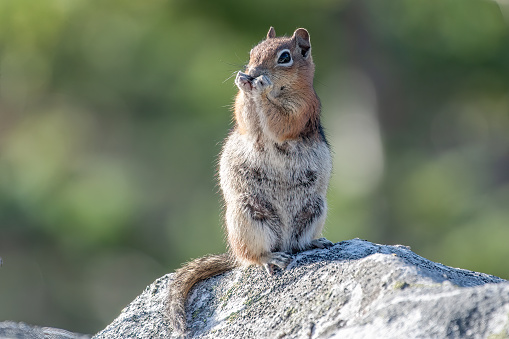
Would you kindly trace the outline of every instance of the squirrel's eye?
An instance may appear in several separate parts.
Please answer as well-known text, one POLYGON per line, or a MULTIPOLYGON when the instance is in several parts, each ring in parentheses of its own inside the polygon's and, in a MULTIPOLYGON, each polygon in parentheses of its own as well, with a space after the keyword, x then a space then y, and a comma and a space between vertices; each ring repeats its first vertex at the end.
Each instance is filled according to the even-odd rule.
POLYGON ((280 55, 277 61, 278 64, 287 64, 291 62, 292 60, 291 55, 289 51, 285 50, 280 55))

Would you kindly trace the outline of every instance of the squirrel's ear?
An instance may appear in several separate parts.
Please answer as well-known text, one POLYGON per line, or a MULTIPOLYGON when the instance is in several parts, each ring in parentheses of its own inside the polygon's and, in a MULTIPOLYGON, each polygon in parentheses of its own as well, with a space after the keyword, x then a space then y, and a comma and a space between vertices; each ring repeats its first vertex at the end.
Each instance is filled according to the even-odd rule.
POLYGON ((296 41, 296 45, 300 50, 301 55, 305 58, 309 57, 310 53, 311 46, 310 42, 310 38, 309 34, 307 30, 303 28, 298 28, 294 33, 292 38, 296 41))
POLYGON ((271 26, 267 34, 267 39, 275 38, 276 36, 275 29, 271 26))

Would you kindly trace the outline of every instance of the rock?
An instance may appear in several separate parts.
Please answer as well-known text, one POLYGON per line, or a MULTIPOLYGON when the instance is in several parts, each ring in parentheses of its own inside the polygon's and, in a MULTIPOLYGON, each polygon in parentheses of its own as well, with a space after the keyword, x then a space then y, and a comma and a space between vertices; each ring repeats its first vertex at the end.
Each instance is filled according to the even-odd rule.
POLYGON ((0 339, 70 339, 90 339, 89 335, 75 333, 60 329, 47 327, 41 327, 33 326, 21 323, 7 321, 5 322, 0 322, 0 339))
MULTIPOLYGON (((415 338, 509 338, 509 282, 494 276, 445 266, 420 257, 404 246, 386 246, 355 239, 338 243, 329 249, 315 250, 299 253, 287 269, 269 277, 262 267, 239 268, 199 283, 191 292, 188 305, 189 336, 204 338, 415 338)), ((173 277, 169 274, 157 280, 126 308, 117 319, 93 338, 169 338, 178 336, 172 332, 164 315, 167 287, 173 277)))

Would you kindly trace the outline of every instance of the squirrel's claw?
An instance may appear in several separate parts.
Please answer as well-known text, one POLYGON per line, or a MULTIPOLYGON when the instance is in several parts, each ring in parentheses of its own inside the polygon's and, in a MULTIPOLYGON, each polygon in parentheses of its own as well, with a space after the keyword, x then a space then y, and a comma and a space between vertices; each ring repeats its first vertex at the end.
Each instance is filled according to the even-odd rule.
POLYGON ((285 268, 289 265, 293 258, 291 255, 285 252, 272 252, 268 258, 267 257, 267 261, 264 265, 264 266, 270 276, 274 274, 274 267, 278 267, 282 270, 287 269, 285 268))
POLYGON ((320 238, 318 239, 313 239, 310 244, 310 249, 320 248, 321 249, 332 247, 335 244, 325 238, 320 238))

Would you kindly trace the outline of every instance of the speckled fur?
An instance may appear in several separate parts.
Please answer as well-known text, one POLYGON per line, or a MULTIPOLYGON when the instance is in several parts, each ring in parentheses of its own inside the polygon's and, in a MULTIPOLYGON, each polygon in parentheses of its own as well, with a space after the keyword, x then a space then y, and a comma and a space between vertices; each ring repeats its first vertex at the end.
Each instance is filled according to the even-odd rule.
POLYGON ((185 299, 191 287, 197 282, 240 265, 264 265, 270 273, 275 266, 284 269, 290 263, 292 253, 316 247, 325 247, 332 243, 320 238, 326 215, 326 193, 332 165, 330 151, 320 124, 320 103, 313 87, 314 68, 308 32, 304 29, 297 29, 292 37, 275 37, 275 30, 271 27, 266 39, 253 48, 250 54, 250 61, 245 72, 239 72, 235 81, 239 88, 234 107, 236 126, 226 140, 220 157, 219 170, 220 183, 225 203, 225 223, 230 251, 230 255, 210 256, 190 262, 177 271, 173 282, 170 287, 169 317, 174 329, 182 332, 185 328, 185 299), (285 64, 278 63, 278 58, 283 50, 289 50, 293 62, 285 64))

